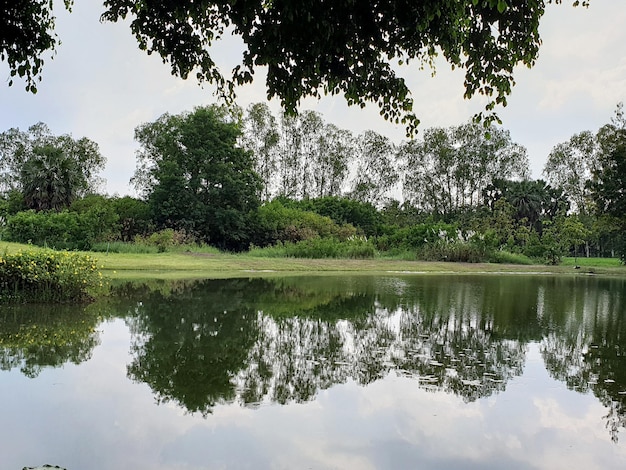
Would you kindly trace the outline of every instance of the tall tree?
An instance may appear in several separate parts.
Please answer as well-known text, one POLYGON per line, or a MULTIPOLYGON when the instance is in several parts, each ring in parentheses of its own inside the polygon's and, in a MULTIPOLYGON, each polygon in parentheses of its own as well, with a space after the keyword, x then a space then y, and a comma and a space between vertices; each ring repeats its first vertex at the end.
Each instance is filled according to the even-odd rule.
POLYGON ((330 196, 340 196, 348 175, 350 166, 355 156, 354 136, 348 131, 340 128, 332 124, 325 124, 323 132, 319 139, 320 149, 318 157, 314 162, 313 181, 313 192, 314 196, 320 198, 330 196))
POLYGON ((297 198, 299 195, 301 172, 302 174, 300 157, 301 151, 301 135, 299 119, 295 116, 283 114, 280 123, 281 134, 278 152, 278 184, 277 195, 289 198, 297 198))
POLYGON ((68 207, 76 198, 97 190, 101 180, 97 175, 104 167, 105 159, 100 153, 96 143, 86 138, 75 139, 68 135, 54 136, 45 124, 39 123, 31 126, 26 133, 14 128, 0 134, 0 170, 1 174, 0 187, 3 192, 17 191, 21 193, 27 207, 38 210, 52 209, 57 210, 68 207))
POLYGON ((486 128, 472 123, 448 128, 431 128, 424 132, 422 141, 412 140, 405 143, 400 147, 399 156, 403 172, 403 193, 406 200, 423 210, 445 215, 466 207, 478 206, 483 191, 494 177, 506 179, 515 178, 525 178, 529 175, 528 160, 525 148, 513 142, 508 131, 494 126, 486 128))
POLYGON ((349 172, 349 165, 354 157, 354 145, 351 133, 325 121, 320 113, 308 110, 297 116, 283 114, 280 121, 278 142, 276 148, 276 166, 271 185, 276 188, 275 195, 282 196, 293 199, 332 196, 340 195, 349 172))
POLYGON ((275 173, 277 169, 277 148, 280 136, 278 126, 276 119, 268 107, 266 103, 256 103, 251 105, 247 108, 244 120, 243 135, 243 142, 245 147, 252 152, 255 164, 255 169, 264 182, 261 198, 262 201, 268 201, 271 197, 275 173))
POLYGON ((497 202, 504 199, 513 209, 512 216, 518 224, 523 223, 541 233, 542 222, 546 220, 552 220, 558 215, 564 215, 569 207, 567 200, 562 189, 552 187, 543 180, 524 180, 518 181, 495 178, 483 191, 483 201, 492 211, 496 209, 497 202))
POLYGON ((496 175, 503 175, 500 177, 528 179, 530 175, 528 158, 526 148, 512 141, 509 131, 500 127, 492 126, 487 129, 473 122, 470 122, 453 128, 453 134, 458 156, 455 165, 455 174, 459 190, 456 193, 456 206, 473 206, 479 203, 482 190, 496 175))
POLYGON ((600 156, 597 169, 593 172, 593 178, 589 185, 599 214, 605 214, 614 218, 622 229, 622 260, 626 251, 626 198, 626 129, 615 129, 613 148, 607 153, 600 156))
POLYGON ((543 173, 549 183, 554 186, 563 188, 569 199, 573 209, 584 216, 591 213, 589 194, 587 186, 597 162, 599 149, 597 140, 595 135, 587 130, 571 137, 569 141, 558 144, 551 150, 544 168, 543 173))
POLYGON ((357 163, 355 176, 351 184, 352 188, 350 193, 350 197, 362 202, 370 203, 376 206, 382 207, 390 190, 398 183, 398 173, 395 161, 395 147, 388 138, 373 131, 366 131, 359 136, 357 142, 357 152, 356 157, 357 163))
POLYGON ((141 145, 138 155, 138 165, 133 183, 145 194, 158 226, 189 230, 215 246, 230 249, 242 249, 247 247, 250 223, 250 213, 258 207, 262 181, 254 170, 254 164, 251 153, 237 145, 242 130, 238 118, 226 108, 213 105, 177 115, 165 114, 154 122, 141 125, 135 131, 135 136, 141 145))
MULTIPOLYGON (((539 23, 549 0, 424 0, 417 2, 394 0, 372 2, 364 0, 314 0, 304 3, 297 0, 240 0, 235 2, 186 0, 163 2, 152 0, 104 0, 105 11, 101 19, 113 22, 130 18, 130 27, 142 50, 158 54, 171 65, 172 73, 185 78, 192 72, 198 79, 215 83, 224 94, 232 97, 235 84, 251 83, 257 67, 267 66, 266 85, 269 97, 277 96, 287 111, 295 111, 301 99, 307 96, 343 93, 348 104, 364 106, 366 102, 376 103, 386 119, 405 122, 411 131, 418 122, 413 112, 413 103, 407 83, 395 70, 395 63, 412 61, 431 67, 435 56, 442 55, 452 66, 465 70, 465 98, 480 94, 488 97, 486 111, 490 119, 496 104, 505 105, 514 82, 513 71, 517 63, 532 66, 537 57, 540 44, 539 23), (241 63, 233 69, 232 77, 224 77, 211 55, 212 46, 224 33, 227 28, 242 38, 245 48, 241 63)), ((25 77, 31 85, 41 72, 41 52, 55 46, 56 42, 50 31, 54 24, 52 0, 20 0, 4 8, 0 17, 0 60, 8 60, 11 71, 25 77)), ((574 0, 574 4, 588 4, 587 0, 574 0)))

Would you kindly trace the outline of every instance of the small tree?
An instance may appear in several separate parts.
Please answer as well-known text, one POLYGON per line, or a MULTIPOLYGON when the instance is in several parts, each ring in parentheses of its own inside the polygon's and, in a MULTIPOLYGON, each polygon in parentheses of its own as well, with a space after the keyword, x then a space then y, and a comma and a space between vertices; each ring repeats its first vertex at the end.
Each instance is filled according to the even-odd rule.
POLYGON ((572 246, 574 247, 575 263, 575 267, 578 268, 577 259, 577 250, 578 246, 584 243, 589 236, 590 232, 579 219, 577 215, 573 215, 565 218, 561 224, 560 231, 563 242, 567 247, 572 246))

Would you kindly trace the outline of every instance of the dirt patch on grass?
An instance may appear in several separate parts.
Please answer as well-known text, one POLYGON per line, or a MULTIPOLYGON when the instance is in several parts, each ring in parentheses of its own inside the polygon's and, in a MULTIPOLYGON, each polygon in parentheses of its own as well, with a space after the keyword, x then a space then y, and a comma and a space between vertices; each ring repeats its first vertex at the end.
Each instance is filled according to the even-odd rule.
POLYGON ((217 254, 213 253, 192 252, 183 252, 182 254, 189 256, 195 257, 208 258, 213 258, 217 256, 217 254))

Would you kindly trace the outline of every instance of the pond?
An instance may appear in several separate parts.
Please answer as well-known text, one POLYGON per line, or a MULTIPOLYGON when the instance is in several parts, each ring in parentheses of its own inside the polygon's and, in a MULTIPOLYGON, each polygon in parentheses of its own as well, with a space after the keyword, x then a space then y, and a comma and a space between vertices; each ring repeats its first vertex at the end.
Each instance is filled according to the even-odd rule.
POLYGON ((626 450, 626 279, 515 275, 386 276, 261 278, 118 285, 111 297, 85 307, 0 307, 0 468, 10 470, 49 464, 72 470, 97 469, 409 469, 489 469, 625 468, 626 450))

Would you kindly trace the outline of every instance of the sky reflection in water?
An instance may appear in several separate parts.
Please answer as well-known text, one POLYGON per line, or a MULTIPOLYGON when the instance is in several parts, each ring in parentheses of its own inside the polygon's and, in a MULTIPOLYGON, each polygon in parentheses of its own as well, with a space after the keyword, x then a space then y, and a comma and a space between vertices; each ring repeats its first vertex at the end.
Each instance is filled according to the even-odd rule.
POLYGON ((114 299, 78 310, 0 309, 0 417, 0 468, 12 469, 51 463, 68 469, 343 468, 422 468, 445 469, 470 468, 623 468, 626 458, 624 433, 626 392, 626 283, 618 279, 488 276, 414 276, 219 280, 146 286, 122 286, 114 299), (18 321, 28 313, 28 323, 18 321))

